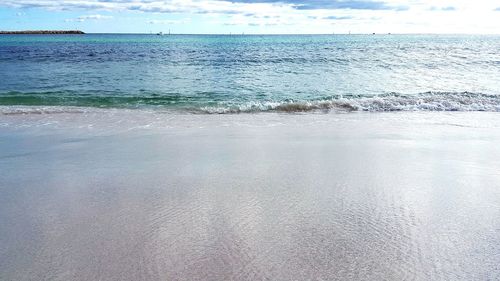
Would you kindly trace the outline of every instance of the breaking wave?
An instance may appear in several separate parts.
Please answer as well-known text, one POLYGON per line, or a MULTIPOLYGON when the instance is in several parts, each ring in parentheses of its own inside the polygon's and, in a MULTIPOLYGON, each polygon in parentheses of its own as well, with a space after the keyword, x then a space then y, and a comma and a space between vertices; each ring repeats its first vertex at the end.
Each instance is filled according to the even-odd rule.
POLYGON ((477 111, 500 112, 500 96, 481 94, 466 92, 456 93, 434 92, 427 92, 415 95, 404 95, 395 93, 372 96, 335 96, 327 99, 304 101, 264 102, 250 102, 238 105, 227 105, 212 107, 203 107, 198 110, 203 113, 245 113, 273 111, 278 112, 298 112, 327 111, 348 112, 357 111, 380 112, 405 111, 477 111))
POLYGON ((156 109, 186 112, 200 114, 226 114, 272 112, 298 113, 303 112, 354 112, 358 111, 375 112, 410 111, 475 111, 500 112, 500 96, 468 92, 428 92, 410 95, 395 93, 368 96, 364 95, 333 96, 312 100, 290 100, 274 101, 270 100, 240 101, 217 101, 211 100, 205 96, 159 95, 130 96, 62 94, 57 92, 47 93, 24 93, 13 92, 5 94, 0 94, 0 113, 4 115, 21 114, 79 113, 85 112, 84 108, 99 108, 156 109))

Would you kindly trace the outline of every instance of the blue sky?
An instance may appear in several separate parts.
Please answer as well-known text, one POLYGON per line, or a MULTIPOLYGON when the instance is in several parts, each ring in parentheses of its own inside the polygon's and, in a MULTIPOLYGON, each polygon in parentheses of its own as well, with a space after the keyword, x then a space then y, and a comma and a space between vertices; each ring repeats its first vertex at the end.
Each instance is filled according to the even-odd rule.
POLYGON ((492 34, 500 32, 500 2, 488 0, 433 0, 305 0, 139 0, 0 0, 0 30, 53 29, 78 29, 88 32, 145 33, 171 30, 174 33, 318 33, 389 33, 479 33, 492 34))

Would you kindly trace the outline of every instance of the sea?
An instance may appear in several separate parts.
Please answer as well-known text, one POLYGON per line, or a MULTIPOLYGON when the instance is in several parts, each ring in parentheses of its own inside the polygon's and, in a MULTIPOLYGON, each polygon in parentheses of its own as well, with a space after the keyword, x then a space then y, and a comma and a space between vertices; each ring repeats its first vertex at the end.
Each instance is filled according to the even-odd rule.
POLYGON ((485 35, 221 35, 90 34, 79 35, 0 35, 0 110, 2 114, 39 112, 40 107, 45 113, 98 108, 132 109, 201 114, 223 114, 277 112, 317 112, 324 113, 406 111, 477 111, 500 112, 500 36, 485 35))

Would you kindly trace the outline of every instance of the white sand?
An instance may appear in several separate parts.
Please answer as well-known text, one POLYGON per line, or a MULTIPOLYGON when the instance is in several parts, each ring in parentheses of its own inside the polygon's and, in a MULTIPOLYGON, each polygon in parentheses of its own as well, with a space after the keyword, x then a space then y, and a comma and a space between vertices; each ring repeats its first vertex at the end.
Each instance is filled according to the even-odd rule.
POLYGON ((178 115, 128 111, 95 111, 87 113, 0 115, 0 280, 300 280, 499 280, 500 274, 500 113, 379 113, 282 115, 278 114, 234 115, 178 115))

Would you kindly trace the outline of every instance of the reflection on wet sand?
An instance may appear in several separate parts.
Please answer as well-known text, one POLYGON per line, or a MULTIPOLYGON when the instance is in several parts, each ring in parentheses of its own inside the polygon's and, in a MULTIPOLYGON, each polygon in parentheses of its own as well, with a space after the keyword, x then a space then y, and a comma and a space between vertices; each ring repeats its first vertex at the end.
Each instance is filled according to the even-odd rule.
MULTIPOLYGON (((421 117, 410 114, 402 122, 399 115, 386 114, 369 117, 346 115, 255 117, 246 116, 208 117, 202 127, 176 128, 146 128, 107 134, 94 128, 82 135, 82 130, 45 128, 11 129, 10 125, 0 130, 0 270, 0 280, 492 280, 499 276, 500 198, 499 134, 498 128, 464 127, 439 123, 417 122, 421 117), (281 123, 265 127, 251 118, 279 118, 281 123), (220 117, 227 121, 222 127, 220 117)), ((480 115, 453 116, 455 124, 465 124, 480 115)), ((487 115, 490 120, 499 121, 496 115, 487 115)))

